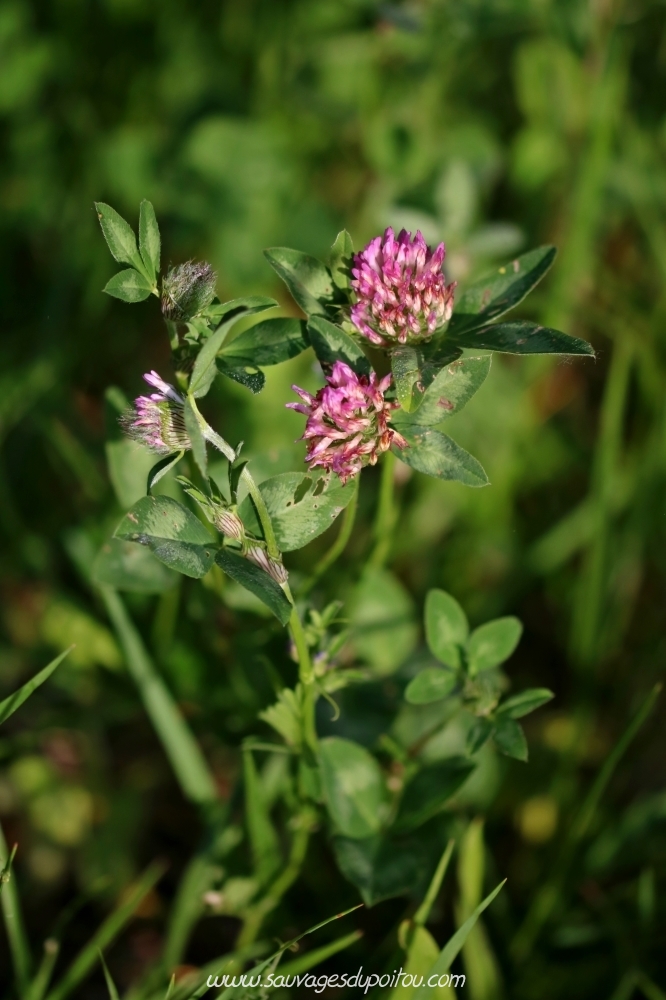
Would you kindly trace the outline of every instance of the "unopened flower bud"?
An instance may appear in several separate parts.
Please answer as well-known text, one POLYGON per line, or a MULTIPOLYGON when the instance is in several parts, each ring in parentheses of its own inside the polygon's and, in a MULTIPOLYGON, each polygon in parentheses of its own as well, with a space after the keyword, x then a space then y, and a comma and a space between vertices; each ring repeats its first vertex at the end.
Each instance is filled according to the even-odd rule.
POLYGON ((215 295, 216 275, 209 263, 190 261, 169 270, 163 280, 161 303, 163 315, 169 320, 184 322, 194 317, 209 305, 215 295))
POLYGON ((287 582, 288 576, 287 572, 283 564, 269 556, 267 552, 260 546, 251 546, 246 553, 246 557, 267 573, 277 583, 281 585, 287 582))
POLYGON ((239 516, 231 510, 218 506, 215 510, 213 517, 213 522, 218 531, 226 537, 239 542, 242 542, 245 536, 244 526, 239 516))

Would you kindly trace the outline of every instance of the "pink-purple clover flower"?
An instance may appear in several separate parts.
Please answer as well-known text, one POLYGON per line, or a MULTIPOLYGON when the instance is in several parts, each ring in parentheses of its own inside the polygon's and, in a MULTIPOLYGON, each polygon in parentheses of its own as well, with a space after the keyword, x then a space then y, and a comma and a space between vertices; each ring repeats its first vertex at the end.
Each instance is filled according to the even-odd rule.
POLYGON ((351 311, 351 319, 356 328, 374 344, 383 347, 400 344, 421 342, 428 339, 449 320, 452 314, 455 282, 447 285, 442 269, 446 248, 442 242, 433 251, 426 243, 419 230, 412 240, 411 234, 403 229, 396 238, 393 229, 389 226, 383 235, 375 238, 353 259, 351 287, 357 297, 351 311))
POLYGON ((384 399, 392 379, 390 374, 380 380, 374 371, 370 376, 358 375, 345 363, 336 360, 324 386, 314 396, 295 385, 291 387, 302 399, 304 403, 287 403, 287 407, 302 413, 308 418, 302 440, 309 442, 305 459, 310 468, 321 467, 328 473, 335 472, 344 484, 365 466, 376 464, 379 455, 394 445, 400 448, 407 447, 407 441, 387 423, 391 413, 399 405, 384 399))
POLYGON ((136 399, 132 408, 123 416, 121 423, 127 435, 141 443, 157 454, 166 455, 176 451, 190 449, 191 443, 185 427, 184 414, 184 401, 175 389, 154 371, 143 375, 145 381, 159 391, 148 396, 141 396, 136 399))

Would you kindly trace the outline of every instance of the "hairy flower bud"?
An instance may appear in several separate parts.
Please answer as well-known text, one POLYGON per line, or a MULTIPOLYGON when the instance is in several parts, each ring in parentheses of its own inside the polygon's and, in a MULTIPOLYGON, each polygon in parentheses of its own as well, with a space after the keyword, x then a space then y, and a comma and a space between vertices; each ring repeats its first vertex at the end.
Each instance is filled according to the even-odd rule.
POLYGON ((324 387, 314 396, 294 385, 293 389, 305 403, 290 403, 285 405, 308 417, 302 440, 309 441, 305 460, 311 468, 320 467, 327 472, 335 472, 344 484, 365 466, 376 464, 379 455, 394 445, 402 449, 408 445, 405 439, 387 424, 391 413, 399 405, 386 400, 384 394, 391 384, 392 376, 388 375, 380 381, 373 371, 369 377, 357 375, 346 363, 336 361, 324 387))
POLYGON ((283 564, 269 556, 265 549, 259 546, 254 545, 250 545, 246 553, 246 557, 267 573, 274 581, 280 585, 286 583, 288 578, 287 572, 283 564))
POLYGON ((184 401, 174 388, 163 380, 154 370, 143 376, 145 381, 159 391, 148 396, 140 396, 135 400, 132 408, 122 416, 120 422, 126 434, 158 454, 166 455, 175 451, 190 450, 191 444, 185 427, 184 414, 184 401))
POLYGON ((351 319, 356 328, 374 344, 383 347, 399 344, 423 342, 428 339, 450 319, 452 313, 455 282, 447 285, 442 269, 445 252, 444 243, 440 243, 434 251, 427 245, 419 230, 412 240, 410 232, 402 230, 396 239, 393 229, 388 227, 382 237, 376 237, 358 254, 354 255, 351 286, 356 296, 356 301, 351 310, 351 319))
POLYGON ((166 319, 177 321, 187 321, 202 311, 212 300, 215 294, 216 274, 208 263, 190 261, 169 270, 163 280, 161 301, 162 311, 166 319))

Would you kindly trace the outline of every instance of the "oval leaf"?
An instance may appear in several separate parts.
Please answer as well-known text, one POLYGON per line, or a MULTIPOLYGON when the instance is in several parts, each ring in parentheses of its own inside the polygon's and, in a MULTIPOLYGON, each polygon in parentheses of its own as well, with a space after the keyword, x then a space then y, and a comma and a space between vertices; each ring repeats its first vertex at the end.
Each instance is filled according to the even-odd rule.
POLYGON ((414 705, 426 704, 440 700, 448 696, 455 687, 457 682, 456 674, 452 671, 436 667, 423 669, 408 685, 405 692, 405 700, 414 705))
POLYGON ((482 327, 455 337, 452 342, 462 347, 478 348, 521 355, 548 354, 595 356, 594 350, 588 342, 551 328, 545 327, 526 321, 505 322, 482 327))
POLYGON ((444 762, 426 767, 419 771, 406 786, 394 826, 395 831, 416 829, 443 809, 448 801, 464 783, 475 768, 475 764, 464 758, 453 757, 444 762))
POLYGON ((144 264, 149 274, 155 279, 160 270, 160 262, 161 244, 159 228, 152 203, 144 199, 140 204, 139 227, 139 249, 144 264))
POLYGON ((114 534, 116 538, 147 545, 161 562, 180 573, 193 578, 202 577, 211 568, 215 555, 215 546, 206 528, 193 514, 175 500, 165 496, 147 496, 140 499, 123 518, 114 534))
POLYGON ((137 249, 136 238, 131 226, 110 206, 104 203, 96 202, 95 206, 102 231, 110 251, 115 260, 121 263, 126 263, 141 267, 142 262, 137 249))
POLYGON ((286 596, 278 584, 260 567, 227 548, 220 548, 216 555, 216 562, 228 576, 262 601, 278 619, 282 625, 286 625, 291 617, 292 607, 286 596))
POLYGON ((471 357, 455 360, 440 371, 424 394, 420 398, 416 411, 408 416, 400 411, 394 415, 393 422, 397 427, 408 421, 423 426, 434 426, 451 416, 459 412, 479 389, 488 375, 492 359, 491 354, 477 358, 471 357))
POLYGON ((453 338, 465 331, 473 330, 495 320, 520 303, 544 276, 552 265, 557 252, 554 246, 543 246, 520 256, 510 263, 503 266, 485 278, 471 285, 457 301, 454 313, 449 325, 448 334, 453 338))
POLYGON ((454 598, 443 590, 433 589, 427 593, 425 608, 425 627, 427 643, 434 656, 453 669, 459 669, 462 664, 461 648, 466 642, 469 632, 468 622, 464 610, 454 598))
POLYGON ((496 719, 493 734, 494 741, 498 749, 505 755, 524 762, 528 761, 528 751, 527 742, 522 728, 518 722, 506 715, 502 715, 496 719))
POLYGON ((224 345, 220 354, 231 365, 236 358, 243 364, 250 364, 268 366, 277 364, 295 357, 308 348, 309 344, 307 337, 305 321, 287 317, 277 317, 265 320, 244 331, 230 343, 224 345))
POLYGON ((326 305, 333 300, 334 286, 331 274, 327 267, 317 258, 289 248, 278 247, 265 250, 264 254, 273 268, 286 285, 295 301, 307 315, 326 315, 326 305))
POLYGON ((507 714, 511 719, 518 719, 534 711, 554 698, 554 693, 548 689, 541 688, 526 690, 504 701, 498 710, 497 715, 507 714))
POLYGON ((467 655, 470 674, 474 675, 497 666, 510 657, 519 642, 523 630, 521 622, 513 616, 507 616, 484 624, 475 630, 470 637, 467 644, 467 655))
POLYGON ((161 593, 173 587, 177 582, 177 575, 154 557, 149 548, 116 538, 112 538, 102 546, 93 564, 92 577, 94 583, 111 586, 115 589, 143 593, 161 593))
POLYGON ((130 268, 120 271, 109 280, 102 291, 127 303, 135 303, 144 300, 149 297, 152 291, 152 287, 148 280, 134 268, 130 268))
POLYGON ((338 326, 320 317, 312 317, 308 324, 308 333, 310 342, 320 363, 323 367, 330 366, 337 360, 343 361, 358 374, 369 375, 372 369, 369 361, 361 349, 353 339, 338 326))
POLYGON ((320 741, 319 748, 321 776, 324 798, 331 819, 338 832, 347 837, 358 839, 370 837, 379 831, 385 806, 385 793, 383 777, 377 760, 363 747, 349 740, 336 737, 329 737, 320 741))
POLYGON ((436 478, 460 482, 468 486, 479 487, 488 485, 489 481, 484 469, 478 461, 449 437, 433 429, 414 424, 400 423, 400 432, 406 439, 409 446, 403 449, 393 448, 394 453, 405 463, 418 471, 436 478))

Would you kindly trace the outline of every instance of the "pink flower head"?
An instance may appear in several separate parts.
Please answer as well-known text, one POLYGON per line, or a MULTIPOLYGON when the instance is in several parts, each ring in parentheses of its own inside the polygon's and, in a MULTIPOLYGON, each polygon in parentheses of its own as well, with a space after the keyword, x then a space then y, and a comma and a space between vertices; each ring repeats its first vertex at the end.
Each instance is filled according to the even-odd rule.
POLYGON ((183 399, 172 386, 164 381, 154 370, 143 376, 145 381, 159 391, 148 396, 141 396, 136 399, 133 406, 121 419, 121 424, 128 435, 158 454, 166 455, 176 451, 190 449, 191 445, 185 426, 183 399))
POLYGON ((401 448, 408 446, 406 440, 387 424, 391 413, 399 405, 386 400, 384 395, 392 380, 391 374, 380 380, 374 371, 370 376, 358 375, 345 363, 336 361, 324 387, 314 396, 294 385, 293 389, 304 402, 285 404, 290 408, 302 413, 308 417, 303 439, 309 442, 305 460, 311 468, 320 467, 327 472, 335 472, 344 484, 365 466, 376 464, 379 455, 394 445, 401 448))
POLYGON ((419 230, 412 240, 411 234, 403 229, 396 239, 393 229, 389 226, 382 237, 376 237, 358 254, 354 255, 351 286, 356 295, 356 301, 351 310, 351 319, 356 328, 374 344, 383 347, 427 340, 450 319, 452 313, 455 282, 447 285, 442 269, 445 253, 444 243, 440 243, 433 251, 428 246, 419 230))

